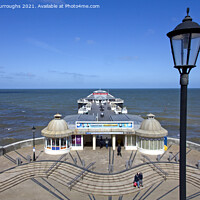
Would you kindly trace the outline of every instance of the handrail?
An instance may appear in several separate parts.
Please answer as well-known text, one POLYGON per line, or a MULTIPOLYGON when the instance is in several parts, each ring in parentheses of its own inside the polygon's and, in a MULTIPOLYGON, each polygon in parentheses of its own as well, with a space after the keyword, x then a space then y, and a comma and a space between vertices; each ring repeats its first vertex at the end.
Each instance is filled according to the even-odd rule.
POLYGON ((150 160, 147 156, 143 155, 143 157, 147 159, 150 163, 154 165, 154 167, 156 167, 159 171, 165 175, 165 179, 166 181, 166 176, 169 174, 163 170, 150 160))
POLYGON ((80 161, 81 165, 83 165, 83 163, 80 156, 78 152, 76 151, 78 157, 80 161))
MULTIPOLYGON (((180 152, 180 151, 176 153, 171 159, 172 161, 180 152)), ((186 153, 186 156, 191 150, 190 148, 186 153)))
POLYGON ((69 182, 67 184, 71 191, 72 184, 80 178, 85 172, 86 171, 97 162, 93 162, 91 163, 79 174, 73 179, 69 182))
POLYGON ((113 151, 112 162, 112 166, 114 163, 114 150, 113 151))
POLYGON ((180 152, 180 151, 176 153, 171 159, 172 161, 180 152))
POLYGON ((129 158, 129 163, 131 159, 133 154, 133 150, 129 158))
MULTIPOLYGON (((58 162, 62 160, 62 158, 63 158, 68 154, 63 154, 63 156, 62 154, 58 160, 55 161, 57 162, 54 162, 46 172, 47 175, 48 173, 49 172, 55 167, 58 162)), ((49 176, 48 174, 47 176, 49 176)))
POLYGON ((168 147, 168 148, 162 155, 162 157, 161 155, 159 162, 162 158, 166 153, 166 151, 167 153, 170 148, 171 148, 172 144, 168 147))
POLYGON ((137 149, 136 151, 133 158, 131 162, 130 168, 131 168, 137 154, 137 149))

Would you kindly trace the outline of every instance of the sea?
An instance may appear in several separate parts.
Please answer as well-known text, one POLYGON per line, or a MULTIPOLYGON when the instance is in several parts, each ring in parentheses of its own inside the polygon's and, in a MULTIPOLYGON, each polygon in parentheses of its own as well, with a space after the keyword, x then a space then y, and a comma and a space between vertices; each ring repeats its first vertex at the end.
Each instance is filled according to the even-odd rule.
MULTIPOLYGON (((41 130, 48 125, 49 121, 53 119, 56 113, 60 113, 64 117, 67 115, 77 114, 78 111, 77 100, 86 97, 95 90, 93 89, 0 89, 0 146, 2 146, 21 140, 32 138, 32 127, 36 126, 36 137, 41 137, 41 130)), ((179 138, 180 100, 180 89, 105 89, 114 97, 123 99, 129 114, 139 115, 145 119, 148 113, 153 113, 155 117, 168 132, 169 137, 179 138)), ((188 89, 187 135, 187 140, 194 141, 192 142, 200 143, 200 89, 188 89)))

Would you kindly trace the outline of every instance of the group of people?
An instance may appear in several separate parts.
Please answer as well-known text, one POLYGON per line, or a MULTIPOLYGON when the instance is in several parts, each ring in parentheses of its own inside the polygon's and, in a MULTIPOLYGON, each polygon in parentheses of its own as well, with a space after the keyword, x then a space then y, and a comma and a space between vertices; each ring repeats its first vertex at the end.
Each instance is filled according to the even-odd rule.
MULTIPOLYGON (((100 142, 100 149, 103 148, 104 141, 103 140, 101 135, 100 142)), ((108 146, 109 142, 107 137, 106 136, 105 143, 106 149, 108 149, 108 146)))
POLYGON ((134 178, 133 185, 134 183, 134 187, 136 187, 136 185, 139 189, 141 185, 143 188, 143 175, 140 171, 140 173, 137 173, 134 178))
MULTIPOLYGON (((117 149, 117 155, 122 157, 121 151, 121 147, 119 143, 117 149)), ((108 146, 109 142, 107 137, 106 136, 105 143, 106 149, 108 149, 108 146)), ((101 135, 100 142, 100 150, 103 146, 103 142, 104 143, 101 135)))

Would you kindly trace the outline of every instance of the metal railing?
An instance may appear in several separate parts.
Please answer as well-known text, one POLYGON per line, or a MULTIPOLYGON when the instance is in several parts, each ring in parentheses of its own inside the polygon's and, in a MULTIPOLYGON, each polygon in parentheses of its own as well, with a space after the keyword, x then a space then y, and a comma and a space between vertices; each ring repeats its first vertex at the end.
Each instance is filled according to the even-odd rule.
POLYGON ((166 180, 166 176, 169 174, 163 170, 159 167, 147 157, 148 156, 143 155, 144 158, 148 160, 150 164, 151 164, 157 169, 164 175, 164 179, 166 180))
POLYGON ((78 180, 89 168, 93 166, 96 162, 91 162, 93 163, 90 163, 87 167, 83 169, 81 173, 80 173, 74 178, 69 182, 67 184, 69 189, 71 190, 73 183, 75 183, 77 180, 78 182, 78 180))
POLYGON ((168 147, 167 151, 165 151, 162 155, 162 157, 161 155, 158 161, 160 161, 166 153, 167 152, 168 152, 172 145, 172 144, 168 147))
POLYGON ((111 156, 111 147, 109 147, 109 161, 108 170, 109 174, 113 172, 114 168, 113 170, 114 166, 114 149, 113 152, 113 156, 111 156), (111 159, 112 159, 112 163, 111 164, 111 159), (111 158, 111 157, 112 157, 112 158, 111 158))
POLYGON ((77 159, 75 157, 74 159, 72 155, 69 151, 69 154, 71 158, 75 165, 77 165, 77 159))
POLYGON ((82 166, 85 167, 85 161, 81 159, 80 155, 79 154, 77 150, 76 152, 82 166))
MULTIPOLYGON (((53 171, 52 169, 59 163, 59 166, 61 163, 60 161, 68 154, 63 154, 62 156, 60 156, 60 158, 58 160, 56 160, 56 162, 53 163, 53 164, 50 166, 50 168, 46 171, 46 174, 47 174, 47 178, 53 171), (51 171, 51 172, 50 171, 51 171), (50 172, 50 173, 49 172, 50 172), (49 173, 49 174, 48 174, 49 173)), ((58 167, 58 166, 57 167, 58 167)))
POLYGON ((137 153, 137 149, 134 155, 132 160, 133 150, 130 156, 128 161, 126 161, 125 166, 125 167, 127 171, 130 167, 131 168, 137 153))
POLYGON ((131 168, 137 154, 137 149, 136 151, 133 158, 131 162, 131 164, 130 168, 131 168))

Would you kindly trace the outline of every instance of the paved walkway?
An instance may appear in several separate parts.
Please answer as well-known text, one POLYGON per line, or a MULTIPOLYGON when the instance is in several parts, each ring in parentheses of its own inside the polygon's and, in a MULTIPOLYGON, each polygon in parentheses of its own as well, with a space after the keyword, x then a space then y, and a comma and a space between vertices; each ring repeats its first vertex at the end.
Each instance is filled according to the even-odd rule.
MULTIPOLYGON (((47 200, 56 199, 67 199, 76 200, 80 199, 85 200, 94 199, 99 200, 108 199, 108 196, 103 196, 95 195, 94 197, 89 193, 90 197, 86 194, 78 192, 72 189, 71 191, 65 186, 51 179, 37 177, 33 179, 29 179, 6 190, 0 193, 0 199, 13 199, 18 200, 29 199, 49 199, 47 200)), ((144 181, 144 188, 133 188, 133 193, 125 195, 121 198, 124 200, 135 199, 178 199, 179 188, 178 186, 179 184, 177 180, 168 180, 166 181, 160 181, 156 184, 146 187, 144 181)), ((85 161, 85 166, 92 162, 96 162, 93 171, 98 172, 108 173, 109 157, 109 150, 105 148, 100 149, 98 147, 96 151, 92 151, 92 147, 87 147, 82 151, 78 151, 80 158, 85 161)), ((0 156, 0 171, 16 166, 14 162, 18 156, 20 157, 23 163, 27 162, 26 157, 28 155, 32 155, 32 147, 27 147, 10 152, 4 156, 0 156)), ((122 157, 116 155, 116 151, 111 151, 110 163, 113 161, 113 173, 118 172, 126 169, 126 163, 129 159, 129 158, 133 159, 136 151, 126 151, 122 148, 122 157)), ((48 155, 44 153, 43 145, 36 145, 36 156, 37 160, 56 160, 60 158, 60 155, 56 156, 48 155)), ((187 149, 187 164, 195 167, 195 166, 200 158, 200 154, 198 151, 192 150, 187 149)), ((188 199, 199 199, 200 195, 200 190, 190 184, 187 184, 187 195, 188 199)), ((179 151, 179 147, 176 145, 172 145, 165 155, 162 157, 161 161, 167 161, 169 155, 176 155, 179 151)), ((145 162, 143 156, 138 151, 133 162, 132 167, 145 162)), ((77 165, 81 166, 81 163, 79 159, 76 151, 71 151, 71 156, 77 159, 77 165)), ((67 153, 66 161, 73 163, 72 157, 67 153)), ((148 156, 152 161, 156 161, 156 156, 148 156)), ((113 196, 112 200, 119 199, 120 194, 117 196, 113 196)), ((131 176, 134 177, 134 174, 131 176)))

